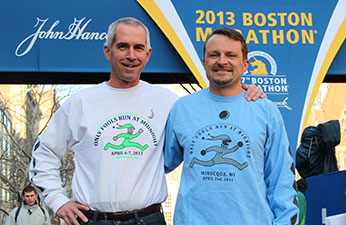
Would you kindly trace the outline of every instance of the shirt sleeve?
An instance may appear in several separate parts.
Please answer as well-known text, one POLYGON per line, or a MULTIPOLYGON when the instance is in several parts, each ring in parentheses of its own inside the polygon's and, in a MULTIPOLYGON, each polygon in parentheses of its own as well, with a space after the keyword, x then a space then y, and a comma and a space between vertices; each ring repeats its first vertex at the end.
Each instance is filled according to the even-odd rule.
POLYGON ((32 151, 32 157, 29 169, 29 178, 35 187, 41 198, 48 207, 52 209, 54 213, 64 204, 70 200, 67 196, 65 190, 62 185, 59 169, 61 166, 61 160, 64 156, 67 149, 73 145, 74 141, 71 134, 71 131, 68 126, 68 117, 63 108, 63 104, 55 113, 45 131, 37 139, 32 151))
POLYGON ((6 221, 5 225, 15 225, 15 216, 16 210, 19 208, 16 208, 12 210, 6 220, 6 221))
POLYGON ((175 114, 174 109, 172 109, 169 115, 168 120, 166 126, 165 142, 164 147, 164 156, 165 172, 168 173, 172 171, 177 167, 178 167, 183 160, 183 149, 179 144, 176 134, 174 130, 174 126, 175 114))
POLYGON ((267 186, 267 196, 271 210, 272 210, 275 216, 273 223, 274 225, 285 224, 297 224, 298 220, 298 208, 297 195, 295 181, 295 169, 287 135, 282 117, 279 111, 276 107, 269 111, 273 112, 272 118, 268 126, 268 138, 265 147, 265 169, 264 167, 265 182, 267 186))

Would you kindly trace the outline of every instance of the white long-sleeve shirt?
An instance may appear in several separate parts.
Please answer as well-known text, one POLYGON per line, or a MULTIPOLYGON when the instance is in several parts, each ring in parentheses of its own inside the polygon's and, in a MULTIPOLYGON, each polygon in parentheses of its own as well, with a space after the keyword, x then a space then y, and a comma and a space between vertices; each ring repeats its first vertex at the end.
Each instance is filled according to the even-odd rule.
POLYGON ((162 151, 165 133, 165 126, 170 108, 178 97, 168 90, 141 81, 137 86, 126 89, 113 88, 104 83, 82 90, 70 98, 58 109, 44 133, 38 137, 32 153, 32 159, 30 167, 29 176, 34 185, 41 190, 40 195, 44 201, 55 213, 64 204, 69 200, 62 186, 59 171, 61 165, 60 161, 64 156, 68 148, 72 147, 75 154, 75 170, 72 182, 73 199, 88 206, 93 210, 97 210, 105 212, 113 212, 138 209, 154 204, 163 202, 167 196, 167 190, 164 171, 162 151))

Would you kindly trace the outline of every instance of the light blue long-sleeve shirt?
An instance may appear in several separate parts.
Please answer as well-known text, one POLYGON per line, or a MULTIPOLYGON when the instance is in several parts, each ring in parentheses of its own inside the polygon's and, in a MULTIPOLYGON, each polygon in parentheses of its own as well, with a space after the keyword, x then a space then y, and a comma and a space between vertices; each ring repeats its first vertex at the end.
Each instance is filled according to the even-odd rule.
POLYGON ((282 116, 276 106, 269 99, 260 99, 254 102, 247 102, 243 94, 232 97, 222 97, 214 95, 207 88, 198 92, 179 99, 173 107, 170 113, 166 129, 166 140, 164 154, 166 173, 171 171, 184 161, 180 187, 174 217, 174 224, 198 225, 223 224, 239 225, 256 224, 264 225, 275 224, 296 224, 298 210, 296 197, 294 165, 282 116))

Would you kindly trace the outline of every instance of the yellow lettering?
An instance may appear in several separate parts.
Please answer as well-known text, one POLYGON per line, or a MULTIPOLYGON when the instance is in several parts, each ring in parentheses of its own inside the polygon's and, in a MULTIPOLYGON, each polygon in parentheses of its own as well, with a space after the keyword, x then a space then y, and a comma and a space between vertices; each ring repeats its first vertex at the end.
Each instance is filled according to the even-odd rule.
POLYGON ((237 31, 241 34, 242 34, 242 31, 239 29, 234 29, 237 31))
POLYGON ((273 30, 272 33, 273 31, 273 43, 276 44, 278 43, 278 38, 280 42, 280 44, 282 44, 284 43, 284 35, 283 30, 279 30, 279 34, 278 35, 277 30, 273 30))
POLYGON ((235 19, 234 21, 235 14, 232 12, 226 12, 227 17, 225 18, 227 18, 226 21, 226 25, 234 25, 235 23, 235 19))
POLYGON ((215 22, 215 15, 214 11, 210 10, 209 9, 206 13, 206 22, 209 24, 214 24, 215 22))
POLYGON ((293 12, 289 14, 288 17, 288 23, 293 26, 297 26, 298 25, 300 21, 299 16, 297 13, 293 12))
MULTIPOLYGON (((312 26, 312 14, 310 13, 301 13, 293 12, 287 13, 283 12, 279 13, 270 13, 266 14, 262 13, 257 13, 253 14, 249 12, 244 12, 242 13, 243 21, 243 26, 251 26, 255 25, 259 27, 268 26, 270 27, 279 26, 283 27, 288 25, 295 26, 312 26)), ((232 18, 231 16, 233 22, 234 20, 234 14, 232 13, 232 18)), ((227 12, 227 13, 231 13, 231 12, 227 12)))
POLYGON ((246 40, 247 43, 250 43, 252 41, 257 44, 259 44, 259 43, 258 39, 254 30, 249 30, 246 40))
POLYGON ((206 27, 205 33, 201 27, 196 27, 196 40, 197 42, 202 41, 204 42, 206 39, 208 35, 208 34, 212 33, 212 28, 208 27, 207 29, 206 27))
POLYGON ((269 25, 267 26, 276 26, 277 24, 277 20, 274 18, 273 17, 277 14, 273 13, 269 13, 268 16, 268 21, 272 22, 267 24, 269 25))
POLYGON ((310 44, 314 44, 314 32, 313 30, 309 30, 309 34, 307 31, 308 30, 302 30, 302 43, 304 44, 308 43, 305 41, 308 41, 309 43, 310 44))
POLYGON ((277 13, 277 14, 280 18, 280 24, 281 26, 285 26, 285 16, 287 16, 287 13, 277 13))
POLYGON ((268 43, 267 36, 267 34, 271 31, 267 30, 259 30, 259 33, 263 34, 262 35, 263 44, 267 44, 268 43))
POLYGON ((291 29, 287 32, 286 37, 289 43, 294 44, 296 44, 299 40, 299 33, 295 30, 291 29))
POLYGON ((256 25, 259 26, 264 26, 266 23, 266 16, 262 13, 256 13, 254 19, 256 25), (262 22, 259 21, 261 20, 262 22))
POLYGON ((253 14, 249 13, 244 12, 243 15, 243 26, 249 26, 253 25, 252 16, 252 15, 253 14))
POLYGON ((204 20, 203 22, 204 15, 204 11, 200 10, 196 10, 196 14, 199 14, 199 16, 196 20, 196 24, 204 24, 205 22, 204 20))
POLYGON ((309 12, 307 17, 306 13, 301 13, 302 22, 302 26, 307 26, 305 25, 310 26, 312 26, 312 14, 310 13, 309 12))
POLYGON ((221 11, 216 14, 219 18, 219 24, 222 25, 224 24, 224 15, 223 11, 221 11))

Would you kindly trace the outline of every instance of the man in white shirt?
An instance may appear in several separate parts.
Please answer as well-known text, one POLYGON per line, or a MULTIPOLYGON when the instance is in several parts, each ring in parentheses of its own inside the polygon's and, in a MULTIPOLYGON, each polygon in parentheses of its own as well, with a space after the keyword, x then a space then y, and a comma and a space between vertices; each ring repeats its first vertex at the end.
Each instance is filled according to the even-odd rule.
MULTIPOLYGON (((152 51, 150 46, 149 31, 141 22, 133 18, 122 18, 111 24, 109 28, 107 40, 104 46, 105 57, 111 64, 110 80, 96 86, 82 90, 70 98, 58 109, 44 133, 38 137, 33 150, 30 171, 30 180, 34 183, 48 206, 69 225, 85 224, 90 220, 99 225, 118 224, 140 224, 155 225, 165 224, 161 203, 165 201, 167 194, 162 152, 165 133, 164 129, 170 109, 177 98, 175 94, 161 87, 151 85, 140 80, 140 75, 149 59, 152 51), (62 186, 59 172, 60 162, 70 146, 75 152, 75 170, 72 184, 73 200, 68 199, 62 186)), ((249 98, 257 99, 263 92, 258 88, 253 88, 247 92, 249 98)))

